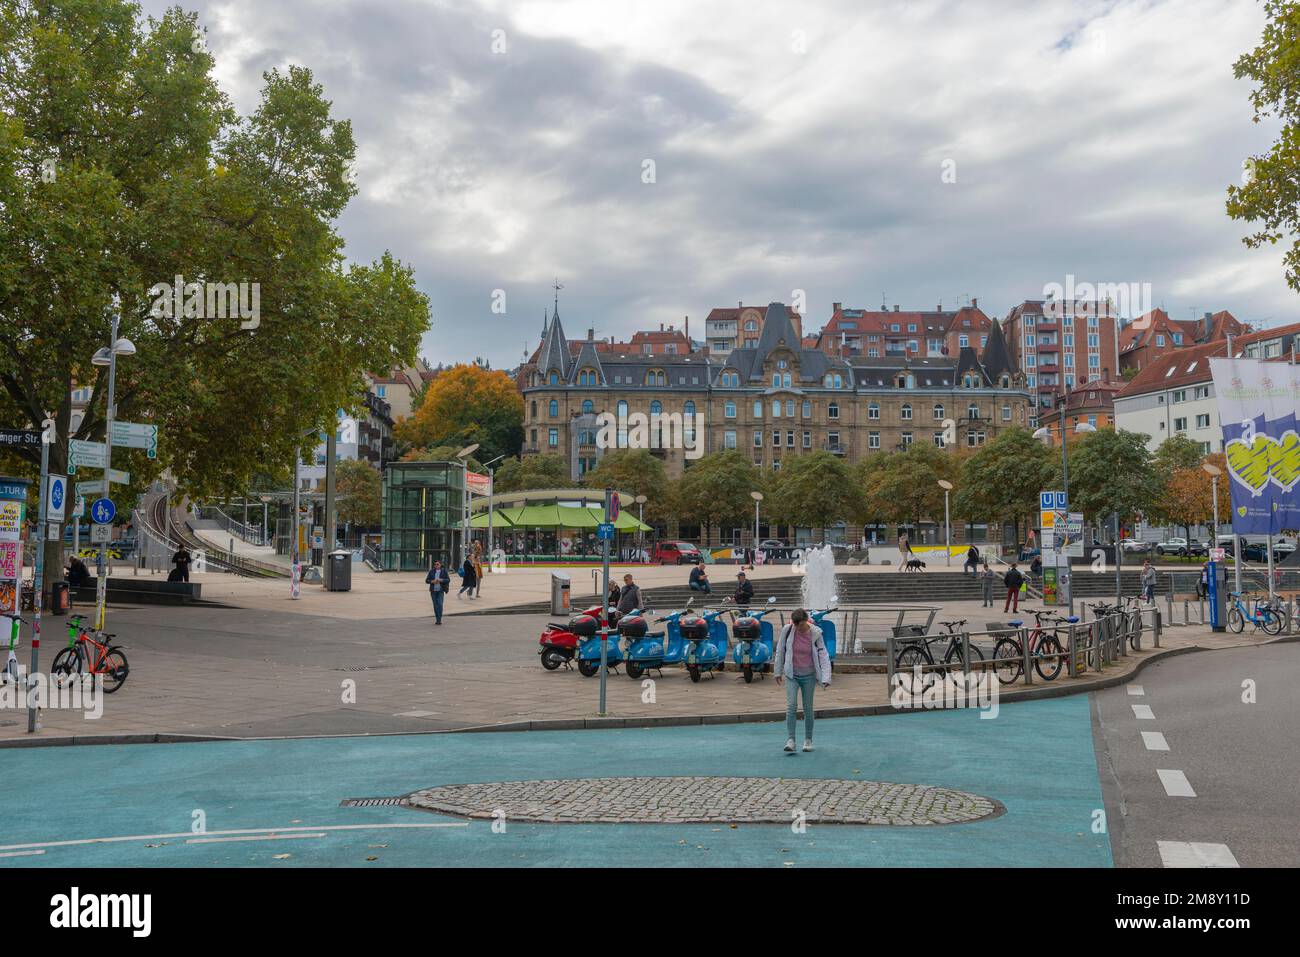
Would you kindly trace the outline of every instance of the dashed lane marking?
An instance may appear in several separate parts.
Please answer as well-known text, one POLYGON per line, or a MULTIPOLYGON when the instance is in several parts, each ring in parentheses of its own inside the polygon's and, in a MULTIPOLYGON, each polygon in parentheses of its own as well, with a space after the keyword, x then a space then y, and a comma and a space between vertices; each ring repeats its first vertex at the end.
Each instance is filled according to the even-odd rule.
POLYGON ((188 839, 185 844, 204 844, 230 842, 306 839, 313 838, 323 838, 327 835, 323 832, 315 832, 313 833, 283 834, 274 834, 247 836, 227 837, 199 838, 188 839))
POLYGON ((1135 718, 1141 720, 1154 720, 1155 717, 1150 706, 1135 704, 1131 705, 1135 718))
POLYGON ((1240 865, 1226 844, 1214 843, 1196 843, 1165 841, 1157 841, 1159 852, 1164 868, 1239 868, 1240 865))
POLYGON ((1170 749, 1164 735, 1159 732, 1141 732, 1142 739, 1147 750, 1152 751, 1169 751, 1170 749))
POLYGON ((1165 789, 1168 796, 1177 797, 1197 797, 1183 770, 1156 770, 1159 777, 1165 789))
POLYGON ((1129 696, 1144 696, 1145 692, 1142 685, 1129 685, 1127 692, 1129 696))
POLYGON ((45 853, 44 849, 38 850, 16 851, 12 852, 0 853, 0 858, 20 857, 41 855, 45 853))

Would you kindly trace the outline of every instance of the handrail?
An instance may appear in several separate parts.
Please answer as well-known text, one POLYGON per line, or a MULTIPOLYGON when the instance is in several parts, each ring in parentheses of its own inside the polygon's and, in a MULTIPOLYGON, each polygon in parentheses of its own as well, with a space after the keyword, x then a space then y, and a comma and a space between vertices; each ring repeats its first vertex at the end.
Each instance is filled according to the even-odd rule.
POLYGON ((255 531, 230 516, 218 505, 201 505, 196 507, 196 511, 203 517, 210 517, 204 513, 211 513, 211 519, 217 522, 223 529, 235 535, 248 544, 259 546, 265 545, 264 530, 259 528, 255 531))

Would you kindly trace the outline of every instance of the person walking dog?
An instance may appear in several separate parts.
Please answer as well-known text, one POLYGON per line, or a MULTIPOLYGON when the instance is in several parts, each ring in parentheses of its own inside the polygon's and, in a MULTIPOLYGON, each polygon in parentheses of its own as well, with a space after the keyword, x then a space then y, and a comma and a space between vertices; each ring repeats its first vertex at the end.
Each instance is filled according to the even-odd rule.
POLYGON ((1021 586, 1025 580, 1016 563, 1012 563, 1010 567, 1004 576, 1004 584, 1007 590, 1004 606, 1004 614, 1008 611, 1018 611, 1018 600, 1021 586))
POLYGON ((783 629, 775 650, 772 667, 778 687, 788 681, 786 717, 787 742, 784 747, 785 752, 795 752, 798 702, 801 694, 805 721, 805 737, 802 750, 807 753, 813 751, 814 709, 814 692, 817 684, 829 689, 831 681, 831 664, 821 630, 812 623, 808 612, 801 608, 792 613, 790 623, 783 629))
POLYGON ((432 568, 426 576, 426 583, 429 587, 435 615, 435 624, 440 626, 442 622, 444 597, 449 590, 450 581, 448 573, 439 560, 435 560, 432 568))

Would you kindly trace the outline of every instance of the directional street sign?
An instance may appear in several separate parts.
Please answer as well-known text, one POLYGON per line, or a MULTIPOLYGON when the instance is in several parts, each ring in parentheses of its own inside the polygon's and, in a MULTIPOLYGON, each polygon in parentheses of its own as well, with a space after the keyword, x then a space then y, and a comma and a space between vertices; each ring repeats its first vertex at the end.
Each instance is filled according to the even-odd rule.
POLYGON ((76 493, 79 498, 88 494, 92 494, 97 496, 101 496, 107 493, 107 489, 103 480, 91 480, 93 481, 80 482, 76 483, 75 488, 76 493))
POLYGON ((112 483, 125 485, 130 483, 130 476, 127 472, 114 469, 108 469, 108 479, 112 483))
POLYGON ((20 447, 39 448, 41 441, 41 432, 37 430, 11 429, 0 429, 0 448, 20 447))
POLYGON ((115 446, 147 449, 148 458, 156 458, 158 427, 154 425, 114 421, 112 429, 113 442, 115 446))
POLYGON ((46 517, 48 521, 59 521, 63 519, 65 512, 67 497, 67 476, 50 474, 48 478, 47 490, 46 517))
POLYGON ((69 445, 68 470, 69 474, 75 474, 79 467, 104 468, 106 461, 106 447, 104 443, 78 440, 70 440, 69 445))
POLYGON ((99 498, 91 506, 90 513, 93 522, 97 524, 110 524, 116 516, 116 508, 112 500, 107 498, 99 498))

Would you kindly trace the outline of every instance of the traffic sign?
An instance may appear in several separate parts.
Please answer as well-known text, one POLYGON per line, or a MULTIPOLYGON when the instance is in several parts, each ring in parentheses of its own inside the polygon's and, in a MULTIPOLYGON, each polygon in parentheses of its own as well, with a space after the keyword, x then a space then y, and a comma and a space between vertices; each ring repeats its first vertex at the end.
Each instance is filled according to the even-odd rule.
POLYGON ((99 498, 91 506, 90 512, 93 523, 104 525, 110 524, 116 516, 116 507, 112 500, 108 498, 99 498))
POLYGON ((613 540, 615 527, 611 522, 598 523, 597 530, 597 538, 600 540, 613 540))
POLYGON ((68 465, 68 474, 75 474, 78 467, 104 468, 107 461, 107 451, 104 443, 78 440, 70 440, 69 444, 68 465))
POLYGON ((14 429, 0 429, 0 447, 40 447, 42 433, 36 430, 14 429))
POLYGON ((76 493, 79 499, 86 494, 92 494, 99 496, 106 494, 108 490, 103 480, 91 480, 93 481, 80 482, 76 483, 75 488, 76 493))
POLYGON ((611 492, 610 496, 609 513, 608 518, 610 522, 616 522, 620 513, 620 499, 617 492, 611 492))
POLYGON ((50 521, 59 521, 63 519, 65 512, 67 496, 67 476, 50 474, 48 478, 48 488, 46 508, 46 518, 50 521))
POLYGON ((86 503, 84 497, 78 492, 74 508, 70 517, 78 519, 82 517, 85 513, 86 503))
POLYGON ((112 439, 115 446, 147 449, 148 458, 156 458, 158 429, 156 425, 114 421, 112 428, 112 439))
POLYGON ((93 524, 90 529, 90 540, 92 544, 101 544, 111 542, 111 525, 105 524, 93 524))

